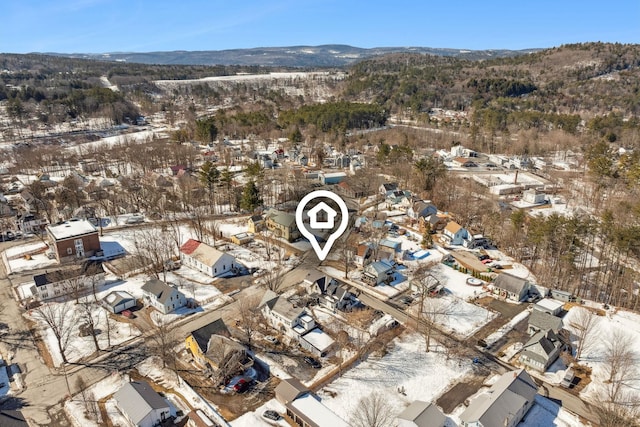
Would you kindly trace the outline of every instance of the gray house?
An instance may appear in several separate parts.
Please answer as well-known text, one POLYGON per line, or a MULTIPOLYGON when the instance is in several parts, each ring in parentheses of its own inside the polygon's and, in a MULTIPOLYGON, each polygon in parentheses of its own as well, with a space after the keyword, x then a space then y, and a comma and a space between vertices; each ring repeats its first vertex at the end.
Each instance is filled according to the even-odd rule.
POLYGON ((441 427, 445 425, 446 418, 439 408, 432 403, 425 402, 417 400, 413 402, 403 411, 397 416, 397 427, 441 427))
POLYGON ((366 283, 372 286, 378 285, 388 280, 393 273, 393 265, 386 261, 377 261, 366 266, 362 276, 362 280, 366 283))
POLYGON ((536 333, 541 331, 552 330, 556 333, 562 329, 563 325, 562 319, 547 313, 534 309, 529 317, 528 324, 528 332, 530 336, 536 333))
POLYGON ((494 293, 506 299, 509 299, 518 302, 522 301, 528 294, 531 285, 532 284, 525 279, 506 273, 501 273, 495 279, 493 283, 494 293))
POLYGON ((151 387, 147 382, 141 381, 127 383, 118 390, 114 395, 117 406, 124 416, 136 427, 153 427, 159 425, 170 417, 170 408, 168 403, 156 392, 151 387))
POLYGON ((407 211, 408 216, 414 219, 422 218, 426 218, 433 215, 436 215, 438 211, 436 206, 429 201, 415 201, 412 205, 407 211))
POLYGON ((187 301, 183 293, 178 290, 175 286, 168 284, 157 279, 151 279, 144 284, 141 288, 144 296, 148 303, 150 304, 163 314, 166 314, 171 312, 186 305, 187 301))
POLYGON ((563 337, 558 333, 551 330, 540 331, 533 335, 528 342, 524 345, 520 355, 520 361, 527 366, 542 372, 545 372, 550 365, 556 361, 561 352, 567 350, 569 346, 563 337))
POLYGON ((524 369, 504 373, 486 392, 475 398, 460 416, 462 427, 515 427, 533 405, 538 388, 532 378, 524 369))

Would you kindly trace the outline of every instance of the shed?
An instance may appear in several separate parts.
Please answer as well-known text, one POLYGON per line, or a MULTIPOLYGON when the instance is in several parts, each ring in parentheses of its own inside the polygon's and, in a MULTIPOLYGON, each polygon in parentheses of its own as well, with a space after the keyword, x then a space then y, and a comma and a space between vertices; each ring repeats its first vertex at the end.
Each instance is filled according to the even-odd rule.
POLYGON ((252 242, 254 239, 253 235, 248 233, 242 232, 244 233, 239 233, 232 236, 231 239, 232 242, 238 245, 243 245, 252 242))
POLYGON ((539 311, 555 316, 559 315, 563 308, 564 304, 563 302, 547 298, 544 298, 534 305, 533 308, 535 311, 539 311))
POLYGON ((123 311, 136 306, 137 303, 135 298, 127 292, 123 291, 113 291, 106 296, 103 300, 104 304, 112 313, 117 314, 123 311))

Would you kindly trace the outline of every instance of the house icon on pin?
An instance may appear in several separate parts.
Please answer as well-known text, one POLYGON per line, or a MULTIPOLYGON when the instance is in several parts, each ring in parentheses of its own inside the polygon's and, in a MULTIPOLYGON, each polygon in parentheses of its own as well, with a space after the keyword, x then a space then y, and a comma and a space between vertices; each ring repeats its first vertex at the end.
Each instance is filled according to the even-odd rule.
POLYGON ((336 211, 325 203, 321 202, 308 211, 308 215, 310 219, 310 228, 315 229, 330 229, 334 227, 334 219, 338 213, 336 211))

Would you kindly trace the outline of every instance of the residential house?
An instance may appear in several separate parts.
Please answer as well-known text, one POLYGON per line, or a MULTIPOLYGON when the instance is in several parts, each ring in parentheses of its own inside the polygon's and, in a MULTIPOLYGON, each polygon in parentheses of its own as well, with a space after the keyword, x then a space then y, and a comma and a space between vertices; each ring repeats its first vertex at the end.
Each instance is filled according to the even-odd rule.
POLYGON ((537 310, 534 308, 531 313, 528 319, 528 331, 529 335, 533 335, 536 333, 541 331, 552 330, 557 333, 563 328, 563 322, 561 318, 555 316, 539 310, 537 310))
POLYGON ((248 231, 251 233, 255 234, 263 230, 265 226, 264 218, 260 215, 252 215, 248 220, 248 231))
POLYGON ((277 236, 285 239, 290 242, 293 242, 300 238, 300 233, 296 224, 295 215, 274 209, 270 209, 265 215, 265 226, 277 236))
POLYGON ((104 284, 104 279, 105 273, 101 263, 88 261, 79 267, 42 273, 33 277, 34 284, 31 288, 31 293, 36 300, 41 301, 46 301, 53 300, 62 301, 83 296, 90 293, 95 289, 104 284))
POLYGON ((397 416, 397 427, 443 427, 446 421, 446 418, 440 409, 433 403, 416 400, 413 402, 397 416))
POLYGON ((402 208, 406 209, 410 207, 412 203, 412 198, 411 193, 407 190, 396 190, 387 195, 385 199, 388 208, 402 208))
POLYGON ((372 286, 376 286, 387 281, 393 276, 394 268, 392 264, 386 261, 376 261, 366 266, 363 273, 362 277, 362 281, 372 286))
POLYGON ((446 216, 442 215, 434 214, 436 215, 431 215, 425 218, 423 217, 418 218, 418 224, 420 231, 424 232, 427 228, 428 223, 429 230, 438 231, 442 231, 446 226, 449 220, 446 216))
POLYGON ((396 183, 383 183, 379 188, 379 193, 385 197, 385 198, 393 192, 398 190, 398 184, 396 183))
POLYGON ((170 313, 179 308, 184 307, 187 303, 185 295, 176 288, 175 285, 170 285, 157 279, 152 279, 143 284, 142 288, 144 298, 147 302, 159 311, 164 314, 170 313))
POLYGON ((412 205, 407 211, 407 215, 411 218, 418 220, 420 218, 427 218, 432 215, 436 215, 438 211, 436 206, 429 201, 415 201, 412 205))
POLYGON ((515 427, 533 405, 538 388, 532 378, 523 368, 519 370, 505 373, 484 393, 475 398, 460 416, 461 426, 466 427, 515 427))
POLYGON ((354 262, 358 267, 363 268, 372 261, 372 257, 374 252, 372 248, 370 243, 362 243, 357 246, 356 251, 354 255, 354 262))
POLYGON ((493 292, 503 298, 512 300, 516 302, 522 301, 527 295, 532 284, 525 279, 506 273, 501 273, 494 279, 493 286, 493 292))
POLYGON ((260 308, 265 318, 273 327, 293 341, 297 341, 302 347, 316 355, 321 357, 325 355, 334 343, 333 339, 317 327, 314 319, 307 311, 304 307, 297 307, 283 297, 279 296, 272 291, 267 291, 258 307, 260 308))
POLYGON ((56 259, 60 262, 94 256, 100 251, 100 243, 97 228, 86 220, 77 220, 73 219, 62 223, 48 226, 47 229, 48 236, 55 254, 56 259))
POLYGON ((40 218, 30 213, 26 213, 17 216, 17 225, 19 229, 24 233, 39 233, 47 227, 48 222, 45 218, 40 218))
POLYGON ((546 200, 546 194, 543 192, 538 192, 536 189, 532 188, 523 191, 522 201, 532 204, 544 204, 546 200))
POLYGON ((392 254, 391 260, 401 260, 403 257, 403 252, 401 248, 401 242, 395 241, 388 239, 384 238, 379 241, 378 246, 378 255, 381 252, 387 252, 392 254))
POLYGON ((359 198, 366 197, 366 191, 356 186, 345 181, 341 181, 336 187, 336 191, 342 195, 346 197, 353 198, 359 198))
POLYGON ((560 334, 550 329, 545 331, 540 331, 534 334, 523 347, 520 356, 520 362, 525 365, 544 373, 550 365, 558 358, 561 352, 566 351, 570 348, 568 340, 560 334))
POLYGON ((108 310, 115 314, 121 313, 125 310, 135 307, 137 304, 136 300, 133 296, 128 293, 124 291, 113 291, 106 295, 103 299, 103 303, 108 310))
POLYGON ((318 299, 319 305, 333 311, 339 310, 343 310, 351 306, 355 300, 355 295, 348 291, 345 287, 341 286, 337 280, 326 275, 316 270, 312 270, 307 275, 303 283, 305 284, 309 293, 313 295, 318 295, 318 299))
POLYGON ((469 235, 468 231, 456 222, 454 221, 449 221, 443 231, 443 235, 448 244, 455 245, 463 245, 465 240, 467 239, 469 235))
POLYGON ((197 240, 190 239, 180 247, 180 257, 183 264, 184 265, 201 272, 211 277, 215 277, 237 273, 241 268, 241 266, 234 257, 197 240))
POLYGON ((299 426, 306 427, 347 427, 350 425, 338 416, 327 407, 321 403, 320 399, 298 380, 294 378, 288 378, 281 381, 275 389, 275 395, 277 400, 285 406, 287 416, 299 426))
POLYGON ((116 405, 122 414, 136 427, 156 427, 170 418, 170 406, 166 400, 161 396, 145 381, 133 381, 125 384, 113 395, 116 405))
POLYGON ((187 350, 192 354, 196 363, 206 371, 214 371, 224 367, 226 372, 242 372, 252 366, 253 362, 247 355, 246 348, 239 343, 231 339, 229 331, 222 318, 217 320, 191 332, 185 341, 187 350))
POLYGON ((479 166, 472 159, 463 157, 454 157, 456 158, 452 159, 452 164, 457 167, 463 167, 467 168, 468 167, 474 167, 479 166))

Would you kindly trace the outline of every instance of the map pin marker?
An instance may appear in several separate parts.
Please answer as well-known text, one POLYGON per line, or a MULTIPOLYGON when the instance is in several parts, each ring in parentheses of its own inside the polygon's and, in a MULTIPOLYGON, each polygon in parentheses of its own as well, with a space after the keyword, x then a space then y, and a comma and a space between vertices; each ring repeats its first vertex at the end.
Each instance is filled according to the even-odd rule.
MULTIPOLYGON (((346 231, 348 224, 348 209, 344 200, 334 193, 326 190, 317 190, 306 195, 300 202, 297 207, 295 215, 296 224, 301 234, 309 240, 316 254, 321 261, 324 261, 336 240, 346 231), (306 206, 312 200, 319 198, 327 198, 332 200, 340 207, 341 221, 339 227, 330 235, 324 247, 321 247, 316 237, 305 225, 303 219, 303 213, 306 206)), ((316 230, 324 230, 334 228, 334 219, 337 214, 335 210, 322 201, 309 210, 308 214, 310 219, 310 228, 316 230), (318 215, 320 211, 325 211, 327 219, 323 221, 319 220, 318 215)))

